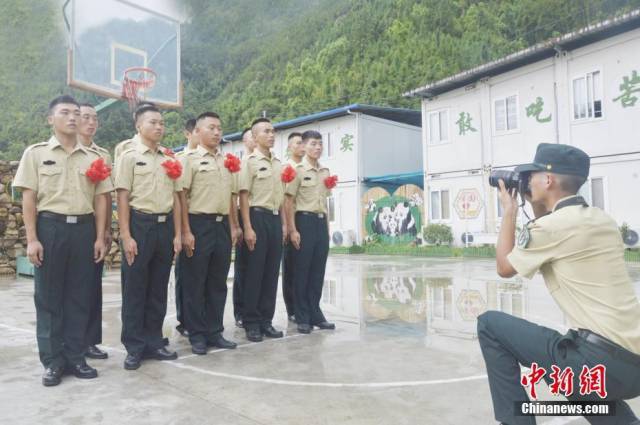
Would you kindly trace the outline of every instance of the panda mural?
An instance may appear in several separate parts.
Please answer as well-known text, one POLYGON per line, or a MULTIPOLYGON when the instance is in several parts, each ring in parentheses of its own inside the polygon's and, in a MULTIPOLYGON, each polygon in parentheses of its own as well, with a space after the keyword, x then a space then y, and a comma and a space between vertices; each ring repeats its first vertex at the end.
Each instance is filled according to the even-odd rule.
POLYGON ((381 196, 379 188, 375 188, 379 199, 367 199, 364 206, 366 213, 364 220, 364 225, 366 234, 365 241, 369 243, 396 244, 408 244, 416 242, 421 225, 421 203, 422 197, 414 190, 411 196, 407 197, 398 195, 399 190, 393 195, 381 196))

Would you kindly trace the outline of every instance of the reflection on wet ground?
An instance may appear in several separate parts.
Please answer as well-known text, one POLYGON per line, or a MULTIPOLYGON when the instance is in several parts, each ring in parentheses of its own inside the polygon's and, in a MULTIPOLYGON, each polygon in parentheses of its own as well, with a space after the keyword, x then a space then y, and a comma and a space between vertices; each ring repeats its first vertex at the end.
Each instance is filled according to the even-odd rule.
MULTIPOLYGON (((494 261, 370 256, 330 256, 322 300, 325 315, 339 326, 336 331, 315 331, 310 335, 299 335, 294 324, 288 322, 280 290, 274 326, 285 330, 286 338, 254 344, 247 342, 242 329, 235 328, 230 290, 225 315, 225 336, 240 343, 237 350, 211 350, 207 356, 192 355, 188 341, 176 333, 173 281, 169 290, 170 297, 164 332, 181 357, 175 362, 148 361, 135 373, 122 370, 124 354, 120 339, 121 290, 118 270, 108 272, 103 282, 103 346, 110 352, 109 360, 89 362, 100 370, 98 380, 82 381, 69 377, 58 387, 46 390, 38 381, 42 370, 37 358, 32 280, 25 278, 0 281, 0 359, 5 367, 0 372, 0 423, 23 424, 51 423, 160 424, 169 423, 282 424, 404 424, 427 423, 450 424, 494 424, 484 365, 476 337, 476 316, 488 309, 500 310, 561 331, 569 325, 552 300, 540 275, 531 280, 497 278, 494 261)), ((587 423, 581 418, 540 418, 537 423, 554 425, 587 423)), ((640 265, 628 266, 636 289, 640 294, 640 265)), ((629 403, 639 412, 640 398, 629 403)))

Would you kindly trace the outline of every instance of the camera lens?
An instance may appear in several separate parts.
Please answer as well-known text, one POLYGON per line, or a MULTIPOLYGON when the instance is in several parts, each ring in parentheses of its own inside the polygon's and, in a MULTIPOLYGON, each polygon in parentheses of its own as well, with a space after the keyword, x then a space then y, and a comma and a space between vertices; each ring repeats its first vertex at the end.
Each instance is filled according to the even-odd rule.
POLYGON ((520 182, 519 174, 512 171, 504 170, 496 170, 492 171, 489 177, 489 182, 490 186, 498 188, 499 186, 499 180, 503 180, 506 189, 518 189, 520 182))

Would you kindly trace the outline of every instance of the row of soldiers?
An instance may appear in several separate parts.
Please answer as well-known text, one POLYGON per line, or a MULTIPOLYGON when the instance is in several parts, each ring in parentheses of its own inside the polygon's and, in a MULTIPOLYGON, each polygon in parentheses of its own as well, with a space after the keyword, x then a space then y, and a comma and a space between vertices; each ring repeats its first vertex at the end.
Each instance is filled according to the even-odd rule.
POLYGON ((283 287, 289 316, 301 333, 310 333, 314 326, 332 330, 336 326, 326 320, 319 306, 329 245, 326 199, 338 179, 318 162, 324 146, 319 132, 295 133, 289 136, 290 160, 286 166, 272 154, 276 132, 268 118, 257 118, 242 136, 246 152, 243 159, 221 154, 222 122, 217 113, 204 112, 192 122, 186 148, 178 155, 160 145, 165 130, 161 111, 151 103, 140 104, 134 112, 136 135, 116 146, 113 177, 109 152, 92 141, 98 127, 97 113, 90 104, 80 104, 70 96, 60 96, 50 102, 47 119, 54 133, 49 140, 26 148, 12 184, 22 191, 28 258, 34 265, 37 338, 40 359, 45 369, 41 382, 46 386, 59 385, 64 372, 86 379, 97 377, 97 370, 87 364, 86 358, 108 358, 107 354, 96 346, 101 343, 102 273, 104 259, 111 245, 111 192, 116 193, 121 250, 122 324, 121 340, 127 352, 123 368, 137 370, 144 359, 174 360, 178 353, 169 350, 161 332, 167 307, 168 283, 174 259, 179 330, 188 337, 194 354, 205 355, 208 347, 235 348, 237 344, 223 337, 223 321, 232 248, 236 246, 234 305, 236 324, 244 327, 248 341, 259 342, 263 337, 280 338, 284 334, 272 326, 281 258, 284 265, 283 287))

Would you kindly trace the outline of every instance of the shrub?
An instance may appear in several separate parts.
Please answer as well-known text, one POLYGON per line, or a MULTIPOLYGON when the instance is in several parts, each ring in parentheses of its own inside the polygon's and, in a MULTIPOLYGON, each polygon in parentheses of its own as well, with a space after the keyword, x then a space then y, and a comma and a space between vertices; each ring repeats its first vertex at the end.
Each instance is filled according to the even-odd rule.
POLYGON ((448 245, 453 242, 453 235, 451 229, 451 227, 445 224, 430 224, 423 230, 423 236, 427 243, 434 245, 440 245, 444 244, 448 245))

